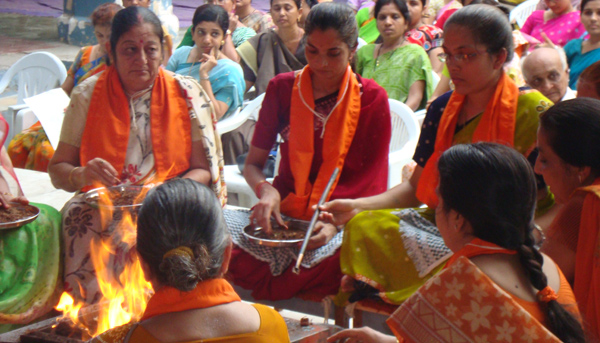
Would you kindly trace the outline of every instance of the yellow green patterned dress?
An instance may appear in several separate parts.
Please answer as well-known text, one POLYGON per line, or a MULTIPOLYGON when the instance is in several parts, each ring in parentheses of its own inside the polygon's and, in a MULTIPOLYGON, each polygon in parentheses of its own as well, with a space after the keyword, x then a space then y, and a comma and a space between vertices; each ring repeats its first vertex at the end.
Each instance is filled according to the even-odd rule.
MULTIPOLYGON (((404 240, 406 233, 400 225, 400 209, 381 210, 360 212, 345 227, 340 259, 342 272, 367 285, 372 286, 373 295, 391 304, 400 304, 410 296, 432 276, 442 269, 448 254, 441 258, 424 274, 422 269, 418 270, 406 249, 407 244, 404 240)), ((514 148, 526 156, 535 146, 539 116, 553 104, 538 91, 530 90, 520 90, 516 118, 514 148)), ((432 131, 437 133, 437 126, 450 95, 450 92, 437 99, 431 106, 424 121, 419 144, 414 159, 419 165, 424 166, 427 161, 418 159, 419 151, 428 142, 432 149, 435 142, 435 135, 429 139, 423 137, 432 131)), ((453 144, 469 143, 481 118, 481 114, 456 131, 453 144)), ((434 209, 423 208, 416 210, 420 216, 430 221, 434 225, 434 209)), ((349 293, 339 293, 335 303, 342 304, 350 297, 349 293)), ((426 251, 422 254, 427 255, 430 251, 426 251)))

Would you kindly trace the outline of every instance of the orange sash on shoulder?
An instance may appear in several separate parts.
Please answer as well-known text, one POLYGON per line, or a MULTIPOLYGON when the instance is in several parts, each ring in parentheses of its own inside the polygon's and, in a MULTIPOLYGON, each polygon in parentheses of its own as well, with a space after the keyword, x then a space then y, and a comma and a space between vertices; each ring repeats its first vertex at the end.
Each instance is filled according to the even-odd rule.
MULTIPOLYGON (((309 183, 309 176, 314 154, 314 115, 309 108, 305 105, 300 97, 300 91, 307 105, 314 109, 314 102, 310 67, 306 66, 295 78, 291 100, 289 146, 289 161, 294 180, 295 192, 291 193, 281 202, 280 209, 283 214, 300 219, 310 219, 313 213, 312 206, 317 204, 335 168, 339 168, 341 173, 345 159, 357 128, 361 107, 360 86, 354 74, 349 67, 344 75, 338 95, 339 104, 330 115, 326 123, 323 141, 323 149, 322 153, 323 161, 314 184, 309 183), (344 93, 347 84, 347 89, 344 93)), ((327 197, 327 201, 335 189, 339 179, 339 174, 327 197)))
POLYGON ((175 312, 179 312, 194 309, 201 309, 229 303, 241 300, 229 282, 221 278, 216 279, 212 279, 199 282, 194 290, 187 292, 181 291, 173 287, 165 286, 157 290, 148 303, 141 321, 151 318, 158 315, 175 312))
MULTIPOLYGON (((494 94, 489 102, 473 135, 472 142, 494 142, 514 147, 514 137, 519 90, 515 83, 503 72, 494 94)), ((465 97, 455 91, 451 96, 442 115, 437 132, 437 136, 433 153, 426 164, 419 181, 416 194, 418 199, 432 208, 437 207, 438 201, 435 191, 439 181, 437 162, 442 154, 453 145, 453 140, 458 119, 465 97)))
POLYGON ((587 329, 597 337, 600 337, 600 178, 597 178, 592 185, 578 189, 578 191, 584 191, 588 193, 584 200, 580 223, 579 234, 576 256, 575 276, 573 288, 575 296, 580 307, 580 311, 588 326, 587 329))
MULTIPOLYGON (((97 157, 105 159, 119 172, 123 171, 130 130, 131 117, 128 99, 123 89, 116 69, 112 65, 100 76, 93 91, 80 149, 80 162, 82 166, 92 159, 97 157)), ((150 113, 150 126, 155 165, 158 180, 165 180, 176 176, 188 169, 191 155, 191 122, 187 105, 177 81, 160 67, 152 89, 150 113)))

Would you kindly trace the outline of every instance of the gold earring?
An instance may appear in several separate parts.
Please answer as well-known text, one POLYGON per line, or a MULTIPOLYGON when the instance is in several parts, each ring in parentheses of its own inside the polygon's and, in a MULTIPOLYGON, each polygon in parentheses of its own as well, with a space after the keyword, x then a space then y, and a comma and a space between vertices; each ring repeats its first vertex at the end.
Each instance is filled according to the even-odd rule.
POLYGON ((224 42, 226 41, 222 40, 221 45, 222 46, 226 43, 224 42))

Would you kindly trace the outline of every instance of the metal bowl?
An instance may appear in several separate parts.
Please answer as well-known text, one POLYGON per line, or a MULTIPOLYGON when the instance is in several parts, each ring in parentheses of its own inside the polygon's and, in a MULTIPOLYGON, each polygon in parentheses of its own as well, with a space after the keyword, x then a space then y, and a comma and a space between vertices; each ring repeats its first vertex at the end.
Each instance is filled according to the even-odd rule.
MULTIPOLYGON (((263 228, 250 224, 243 229, 243 234, 247 239, 255 244, 271 247, 296 247, 304 241, 304 238, 292 239, 287 240, 283 239, 278 240, 276 239, 260 238, 255 236, 256 233, 261 231, 263 228)), ((291 229, 305 231, 308 229, 310 222, 296 219, 284 219, 285 224, 291 229)), ((275 221, 272 221, 272 226, 277 225, 275 221)))
POLYGON ((84 194, 84 198, 85 202, 89 205, 95 208, 103 208, 125 210, 137 210, 141 207, 143 199, 145 198, 145 194, 142 196, 138 196, 141 194, 146 192, 151 188, 147 186, 114 186, 109 188, 104 187, 93 189, 84 194), (137 202, 133 204, 123 205, 113 205, 103 204, 100 197, 103 194, 116 192, 119 193, 127 192, 125 191, 132 191, 138 194, 137 202))
POLYGON ((40 210, 36 207, 32 205, 12 205, 12 207, 22 207, 27 209, 32 212, 32 214, 24 218, 11 222, 0 223, 0 230, 13 229, 18 228, 22 226, 32 222, 39 216, 40 210))

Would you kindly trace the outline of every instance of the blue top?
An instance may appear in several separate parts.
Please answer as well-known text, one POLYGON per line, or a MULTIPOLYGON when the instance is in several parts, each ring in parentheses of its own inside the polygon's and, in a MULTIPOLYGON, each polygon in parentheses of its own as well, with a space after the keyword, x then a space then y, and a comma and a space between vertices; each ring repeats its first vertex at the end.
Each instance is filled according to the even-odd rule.
POLYGON ((600 48, 595 49, 582 54, 582 44, 585 39, 574 39, 565 45, 564 48, 570 70, 569 75, 569 87, 574 90, 576 90, 579 75, 588 67, 600 59, 600 48))
MULTIPOLYGON (((216 66, 209 72, 209 80, 216 100, 222 101, 228 105, 228 110, 221 119, 225 118, 236 111, 236 109, 242 105, 245 88, 245 81, 243 76, 243 72, 239 64, 229 59, 219 59, 216 66)), ((175 50, 168 62, 166 69, 181 75, 185 75, 190 76, 199 81, 199 76, 200 62, 190 63, 187 62, 190 53, 194 47, 184 46, 175 50)))

